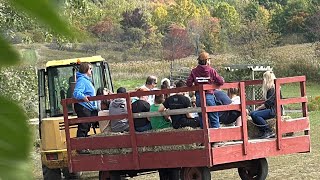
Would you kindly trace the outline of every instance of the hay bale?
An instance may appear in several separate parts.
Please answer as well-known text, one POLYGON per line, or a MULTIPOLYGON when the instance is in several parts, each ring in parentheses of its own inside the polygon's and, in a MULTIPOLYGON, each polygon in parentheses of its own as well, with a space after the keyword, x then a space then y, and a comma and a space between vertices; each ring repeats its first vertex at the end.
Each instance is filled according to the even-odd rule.
MULTIPOLYGON (((248 133, 249 139, 252 139, 258 137, 260 135, 260 131, 259 130, 258 125, 255 124, 250 116, 247 117, 247 121, 248 133)), ((266 120, 267 123, 274 133, 276 130, 276 118, 274 118, 266 120)), ((282 116, 282 120, 284 121, 292 118, 289 116, 282 116)))
MULTIPOLYGON (((152 146, 138 147, 138 153, 154 152, 175 151, 195 150, 200 149, 204 149, 204 146, 203 146, 198 143, 194 143, 192 144, 172 145, 156 146, 152 146)), ((112 149, 105 149, 93 150, 89 150, 90 154, 95 155, 110 155, 123 154, 127 154, 132 153, 132 148, 114 148, 112 149)), ((186 127, 178 129, 168 128, 152 130, 147 131, 143 132, 134 132, 137 134, 153 133, 168 132, 190 131, 194 130, 198 130, 201 128, 197 128, 186 127)), ((130 133, 128 132, 123 132, 123 133, 107 131, 107 132, 100 133, 98 134, 92 135, 92 137, 111 136, 123 135, 127 135, 130 133)))

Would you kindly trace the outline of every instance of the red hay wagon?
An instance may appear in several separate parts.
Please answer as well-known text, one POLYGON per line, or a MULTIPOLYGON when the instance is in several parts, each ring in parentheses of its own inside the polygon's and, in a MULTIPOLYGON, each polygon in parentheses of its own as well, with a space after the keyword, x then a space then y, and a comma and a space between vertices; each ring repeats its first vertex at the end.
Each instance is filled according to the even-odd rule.
MULTIPOLYGON (((301 153, 310 152, 310 144, 309 121, 307 112, 306 81, 304 75, 295 77, 279 78, 275 80, 277 114, 276 119, 276 137, 267 139, 250 139, 248 135, 246 106, 251 105, 260 104, 264 101, 258 100, 250 101, 246 100, 245 91, 245 86, 261 85, 262 81, 258 80, 229 83, 223 85, 222 89, 235 88, 239 88, 241 101, 241 105, 230 105, 205 107, 205 90, 214 89, 215 85, 206 85, 155 91, 143 92, 134 92, 104 96, 100 96, 89 98, 91 100, 98 100, 113 99, 121 97, 126 98, 128 114, 120 115, 69 119, 67 112, 67 104, 78 102, 73 99, 68 99, 62 100, 64 111, 64 118, 69 168, 70 172, 91 171, 99 171, 99 179, 120 179, 120 176, 134 176, 138 173, 150 171, 158 170, 160 175, 160 179, 197 179, 206 180, 211 179, 210 171, 237 168, 241 179, 266 179, 268 172, 268 168, 267 157, 296 153, 301 153), (165 94, 181 92, 187 92, 190 91, 200 91, 202 108, 192 108, 184 110, 202 112, 204 128, 187 131, 153 132, 136 133, 134 129, 133 117, 146 116, 151 116, 147 114, 132 113, 130 99, 137 96, 154 94, 165 94), (92 136, 85 138, 70 137, 70 126, 79 123, 106 120, 122 119, 128 117, 130 128, 129 134, 109 136, 92 136), (228 110, 237 110, 241 111, 242 119, 242 127, 222 127, 218 129, 208 128, 208 121, 207 112, 220 111, 225 111, 228 110), (281 105, 293 104, 291 103, 300 103, 302 108, 302 117, 297 118, 284 121, 281 120, 281 105), (202 148, 177 150, 173 149, 167 151, 151 152, 141 152, 138 148, 147 147, 190 144, 195 143, 204 147, 202 148), (280 85, 288 83, 300 83, 301 96, 292 98, 280 99, 280 85), (115 149, 121 148, 129 148, 131 151, 125 154, 81 154, 75 153, 79 150, 88 149, 92 150, 115 149), (227 142, 222 146, 213 146, 218 142, 227 142), (293 136, 283 136, 287 133, 291 133, 294 132, 293 136)), ((177 113, 172 110, 171 114, 177 113)))

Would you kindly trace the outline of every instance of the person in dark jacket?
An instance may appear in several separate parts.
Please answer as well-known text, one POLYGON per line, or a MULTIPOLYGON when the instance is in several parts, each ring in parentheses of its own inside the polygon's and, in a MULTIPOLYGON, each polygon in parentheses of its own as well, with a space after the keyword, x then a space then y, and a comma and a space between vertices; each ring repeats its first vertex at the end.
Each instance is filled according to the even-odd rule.
MULTIPOLYGON (((79 70, 76 74, 77 79, 76 81, 75 88, 73 93, 73 97, 78 100, 83 100, 83 102, 75 103, 74 106, 75 111, 78 117, 84 117, 97 116, 98 114, 97 107, 97 103, 94 101, 89 101, 88 98, 96 95, 95 93, 95 89, 93 85, 91 80, 92 72, 92 68, 91 64, 86 62, 82 62, 80 65, 79 70)), ((91 123, 80 123, 79 125, 78 123, 77 137, 87 137, 90 130, 91 123)))
MULTIPOLYGON (((202 52, 199 56, 197 60, 198 60, 198 66, 192 70, 187 80, 187 86, 197 85, 202 84, 214 84, 219 85, 219 86, 224 84, 224 80, 217 72, 217 71, 210 66, 210 58, 208 53, 206 52, 202 52)), ((208 113, 209 123, 209 127, 214 128, 220 128, 218 112, 210 112, 208 113)), ((214 92, 213 90, 209 90, 207 91, 206 92, 206 100, 207 106, 216 106, 214 92)), ((199 92, 195 92, 196 98, 196 103, 197 107, 201 107, 200 99, 200 95, 199 92)), ((202 120, 202 115, 203 114, 199 113, 199 118, 200 126, 203 127, 202 120)))
MULTIPOLYGON (((148 102, 148 96, 140 96, 138 100, 132 103, 132 113, 149 112, 150 110, 150 105, 148 102)), ((142 132, 147 131, 152 129, 152 127, 149 118, 145 117, 146 118, 134 118, 134 126, 136 131, 138 132, 142 132)), ((141 88, 137 90, 137 92, 140 91, 140 92, 149 91, 149 89, 145 88, 141 88)))
POLYGON ((254 123, 258 125, 260 132, 260 134, 258 138, 271 138, 275 136, 275 134, 271 129, 265 120, 269 119, 274 118, 276 114, 275 99, 276 101, 275 92, 274 81, 276 78, 273 72, 271 71, 266 71, 263 75, 263 85, 262 83, 263 97, 265 98, 265 102, 254 111, 250 114, 254 123))

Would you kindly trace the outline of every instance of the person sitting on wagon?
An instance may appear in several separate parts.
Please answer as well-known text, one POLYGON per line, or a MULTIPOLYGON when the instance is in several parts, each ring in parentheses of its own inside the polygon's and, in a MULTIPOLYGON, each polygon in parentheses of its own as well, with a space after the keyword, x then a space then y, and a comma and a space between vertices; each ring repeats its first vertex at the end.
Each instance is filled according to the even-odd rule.
MULTIPOLYGON (((185 96, 183 92, 179 92, 169 97, 164 101, 163 106, 159 107, 159 112, 163 112, 166 109, 178 109, 187 108, 191 107, 191 103, 189 98, 185 96)), ((196 128, 194 127, 199 127, 199 122, 193 118, 192 119, 192 115, 190 113, 186 113, 186 114, 175 115, 171 115, 173 129, 174 128, 176 129, 186 127, 191 127, 196 128)), ((177 88, 186 86, 185 82, 182 80, 181 80, 177 82, 176 85, 177 88)))
MULTIPOLYGON (((153 129, 160 129, 172 127, 172 125, 170 121, 169 117, 159 116, 154 116, 156 117, 151 117, 150 120, 152 128, 153 129)), ((164 95, 162 94, 160 95, 155 95, 155 102, 150 108, 150 112, 158 112, 160 107, 164 105, 161 104, 164 102, 164 95)))
MULTIPOLYGON (((210 58, 208 53, 206 52, 201 52, 199 56, 197 60, 198 60, 198 66, 192 70, 187 80, 187 86, 189 87, 193 85, 206 84, 214 84, 219 85, 219 86, 224 84, 224 80, 217 72, 217 71, 210 66, 210 58)), ((209 127, 214 128, 218 128, 220 127, 219 118, 218 112, 209 112, 208 115, 209 123, 209 127)), ((207 106, 214 106, 216 105, 213 90, 209 90, 207 91, 206 91, 205 95, 207 106)), ((196 103, 197 107, 201 107, 200 97, 200 93, 196 91, 195 96, 196 94, 196 103)), ((203 114, 199 113, 200 126, 203 127, 202 122, 202 115, 203 114)))
MULTIPOLYGON (((150 104, 146 101, 148 100, 148 96, 140 96, 138 100, 137 100, 133 103, 132 104, 132 113, 149 112, 150 110, 150 104)), ((151 124, 149 120, 150 119, 146 117, 144 118, 134 118, 134 126, 136 131, 138 132, 142 132, 147 131, 152 129, 151 124)), ((141 88, 136 91, 144 92, 142 91, 149 91, 149 89, 145 88, 141 88)))
MULTIPOLYGON (((234 110, 230 110, 228 111, 224 111, 218 112, 219 114, 219 122, 222 124, 228 125, 236 123, 237 125, 241 124, 241 112, 239 111, 234 110)), ((219 105, 226 105, 233 104, 231 99, 230 98, 223 90, 217 89, 214 92, 214 93, 216 100, 216 104, 219 105)))
MULTIPOLYGON (((265 102, 254 111, 250 114, 254 123, 257 124, 260 132, 259 138, 263 139, 264 138, 270 138, 275 137, 275 133, 272 131, 271 127, 267 124, 266 120, 269 119, 274 118, 276 115, 276 110, 275 103, 276 99, 275 94, 275 90, 274 81, 276 78, 273 72, 271 71, 266 71, 263 75, 263 82, 262 86, 263 96, 265 98, 265 102)), ((282 98, 281 95, 280 93, 280 98, 282 98)))
MULTIPOLYGON (((151 91, 153 90, 157 90, 156 85, 157 87, 157 77, 155 76, 148 76, 146 80, 145 85, 141 86, 140 89, 147 89, 151 91)), ((154 104, 154 95, 149 95, 147 101, 150 105, 154 104)))
MULTIPOLYGON (((127 106, 126 99, 124 98, 118 98, 113 100, 112 100, 109 107, 109 115, 116 115, 127 114, 127 106)), ((129 125, 128 120, 126 117, 125 119, 111 120, 111 131, 114 132, 120 132, 129 131, 129 125)), ((117 89, 117 94, 124 93, 126 93, 126 89, 123 87, 121 87, 117 89)))

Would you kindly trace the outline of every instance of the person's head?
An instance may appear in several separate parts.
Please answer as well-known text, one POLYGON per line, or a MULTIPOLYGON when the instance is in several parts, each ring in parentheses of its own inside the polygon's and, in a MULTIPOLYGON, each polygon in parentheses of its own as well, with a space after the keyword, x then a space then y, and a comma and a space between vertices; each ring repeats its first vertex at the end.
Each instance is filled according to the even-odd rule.
POLYGON ((170 84, 170 80, 167 78, 163 78, 161 81, 161 87, 164 87, 160 89, 170 88, 171 82, 170 84))
POLYGON ((155 104, 162 104, 164 101, 164 95, 162 94, 158 95, 155 95, 155 101, 154 99, 155 104))
POLYGON ((119 87, 117 90, 117 94, 124 93, 126 93, 126 88, 122 87, 119 87))
POLYGON ((205 52, 200 53, 197 60, 198 60, 198 64, 201 65, 205 65, 210 64, 210 59, 212 58, 209 57, 209 53, 208 53, 204 51, 205 52))
POLYGON ((79 71, 80 73, 85 74, 89 76, 93 75, 92 74, 92 65, 90 63, 86 62, 81 62, 79 67, 79 71))
POLYGON ((156 87, 157 83, 157 77, 155 76, 148 76, 146 80, 146 81, 145 85, 149 88, 151 89, 155 87, 156 87))
POLYGON ((276 78, 273 72, 271 71, 266 71, 263 75, 263 81, 262 88, 264 97, 266 98, 267 91, 272 88, 274 88, 274 81, 276 78))
POLYGON ((109 89, 102 87, 101 87, 97 89, 97 94, 96 92, 97 97, 99 95, 107 95, 111 94, 111 91, 109 89))
POLYGON ((230 98, 232 98, 234 96, 239 96, 239 89, 237 88, 231 88, 229 89, 228 89, 227 93, 230 98))
POLYGON ((185 87, 186 86, 186 82, 182 80, 178 80, 175 84, 175 85, 177 88, 181 87, 185 87))
MULTIPOLYGON (((136 92, 140 92, 151 91, 149 89, 145 88, 140 88, 136 90, 138 91, 136 92)), ((148 96, 147 95, 145 96, 139 96, 137 97, 141 100, 147 101, 148 100, 148 96)))

